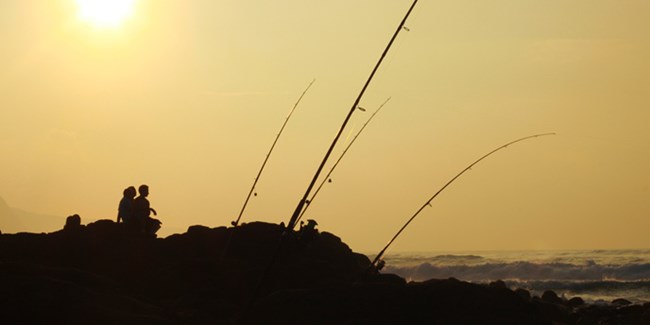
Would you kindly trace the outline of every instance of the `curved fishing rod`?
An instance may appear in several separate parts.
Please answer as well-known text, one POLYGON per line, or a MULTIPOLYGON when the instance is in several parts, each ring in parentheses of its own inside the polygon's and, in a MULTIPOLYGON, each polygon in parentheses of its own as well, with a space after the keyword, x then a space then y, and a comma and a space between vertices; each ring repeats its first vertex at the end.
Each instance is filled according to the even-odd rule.
POLYGON ((525 137, 509 142, 491 151, 472 163, 455 176, 450 180, 441 188, 427 201, 420 208, 401 228, 386 245, 379 253, 372 262, 368 271, 377 270, 377 265, 383 256, 385 252, 389 247, 404 230, 417 216, 425 207, 430 206, 433 199, 434 199, 445 189, 458 178, 475 165, 492 154, 513 144, 522 141, 533 138, 550 135, 555 135, 555 133, 544 133, 542 134, 538 134, 525 137))
POLYGON ((313 194, 306 203, 307 203, 304 209, 295 222, 297 224, 306 212, 321 189, 327 181, 331 182, 330 177, 334 170, 338 165, 347 152, 365 128, 372 120, 383 107, 385 105, 386 105, 391 98, 390 97, 386 99, 364 124, 358 132, 353 138, 348 145, 343 151, 337 160, 331 168, 323 180, 317 188, 313 194))
POLYGON ((266 156, 256 177, 244 203, 239 214, 237 219, 230 223, 235 227, 237 227, 240 221, 246 207, 254 191, 260 177, 273 150, 284 129, 292 115, 304 96, 311 87, 315 81, 315 79, 313 79, 302 93, 290 111, 280 129, 269 151, 266 156))
POLYGON ((359 94, 352 106, 348 114, 334 139, 308 187, 304 195, 298 204, 292 216, 287 224, 287 229, 292 230, 295 228, 296 222, 302 211, 306 203, 310 193, 320 175, 325 165, 352 115, 357 109, 361 99, 377 71, 398 35, 403 28, 405 23, 418 1, 419 0, 414 0, 414 1, 396 30, 385 49, 359 94))

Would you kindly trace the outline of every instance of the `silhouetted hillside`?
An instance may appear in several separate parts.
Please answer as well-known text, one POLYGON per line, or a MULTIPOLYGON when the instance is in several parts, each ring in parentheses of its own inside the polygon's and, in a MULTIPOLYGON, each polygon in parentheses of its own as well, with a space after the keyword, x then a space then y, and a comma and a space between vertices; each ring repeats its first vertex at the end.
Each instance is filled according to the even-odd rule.
POLYGON ((288 233, 279 225, 257 222, 242 225, 236 228, 193 226, 186 232, 162 239, 136 235, 110 220, 101 220, 85 226, 71 224, 66 229, 47 234, 0 234, 0 322, 8 324, 222 324, 243 323, 258 324, 279 323, 286 324, 351 323, 534 324, 577 323, 581 320, 611 320, 615 323, 642 324, 650 318, 650 306, 628 306, 623 303, 607 307, 586 306, 575 300, 567 301, 549 292, 542 297, 532 297, 525 291, 512 292, 502 283, 478 285, 452 279, 410 283, 397 276, 388 274, 368 274, 369 259, 365 255, 355 253, 335 235, 326 232, 288 233), (274 256, 277 262, 269 269, 269 262, 274 256))

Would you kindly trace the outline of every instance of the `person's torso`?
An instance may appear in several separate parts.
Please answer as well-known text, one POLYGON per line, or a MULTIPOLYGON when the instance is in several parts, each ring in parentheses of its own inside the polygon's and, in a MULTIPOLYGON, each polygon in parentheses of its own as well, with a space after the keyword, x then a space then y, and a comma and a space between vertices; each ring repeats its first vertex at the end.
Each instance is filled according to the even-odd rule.
POLYGON ((144 217, 149 216, 150 212, 150 204, 148 200, 144 197, 139 196, 134 200, 133 205, 133 212, 135 216, 140 217, 144 217))

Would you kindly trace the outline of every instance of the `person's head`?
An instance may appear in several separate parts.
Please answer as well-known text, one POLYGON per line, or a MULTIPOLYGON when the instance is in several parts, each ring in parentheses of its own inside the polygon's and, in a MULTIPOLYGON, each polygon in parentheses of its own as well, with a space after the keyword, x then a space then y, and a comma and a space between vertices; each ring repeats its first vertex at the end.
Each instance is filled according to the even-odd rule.
POLYGON ((149 190, 148 186, 143 184, 144 185, 139 186, 138 191, 140 195, 141 196, 145 197, 148 196, 149 192, 149 190))
POLYGON ((123 193, 124 197, 134 198, 136 195, 136 191, 135 187, 131 186, 125 189, 124 189, 123 193))

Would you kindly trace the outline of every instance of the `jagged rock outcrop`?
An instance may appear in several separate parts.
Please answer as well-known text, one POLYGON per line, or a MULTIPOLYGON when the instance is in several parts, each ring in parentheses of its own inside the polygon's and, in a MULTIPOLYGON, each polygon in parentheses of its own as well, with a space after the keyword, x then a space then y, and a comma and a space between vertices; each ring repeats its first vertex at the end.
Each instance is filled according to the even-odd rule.
POLYGON ((236 228, 191 226, 186 233, 159 238, 138 235, 111 220, 101 220, 84 226, 72 216, 63 230, 47 234, 0 234, 0 322, 10 324, 180 324, 281 323, 285 324, 358 323, 549 324, 553 322, 571 324, 611 319, 641 325, 649 313, 650 306, 614 305, 607 307, 585 306, 564 300, 549 292, 544 299, 508 289, 502 281, 482 286, 452 279, 408 283, 394 274, 367 274, 370 261, 365 255, 355 253, 335 235, 326 232, 288 233, 279 225, 259 222, 244 224, 236 228), (272 258, 276 262, 269 268, 272 258))

